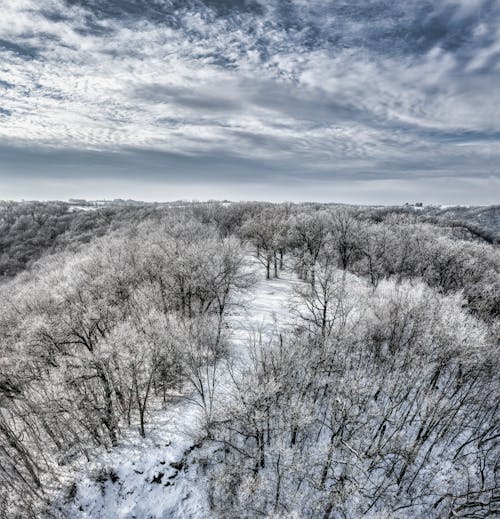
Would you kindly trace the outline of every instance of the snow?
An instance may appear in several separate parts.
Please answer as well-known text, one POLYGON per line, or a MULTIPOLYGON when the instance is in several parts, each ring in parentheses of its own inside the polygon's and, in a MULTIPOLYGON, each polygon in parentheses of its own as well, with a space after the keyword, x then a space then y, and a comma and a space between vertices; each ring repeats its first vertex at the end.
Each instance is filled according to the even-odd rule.
POLYGON ((150 419, 150 427, 145 438, 141 438, 136 427, 126 430, 118 446, 110 451, 97 453, 95 461, 87 464, 84 472, 77 475, 77 492, 74 500, 66 510, 66 514, 76 518, 152 518, 179 517, 205 517, 203 497, 190 491, 195 482, 190 479, 195 476, 192 471, 185 472, 177 465, 182 459, 186 450, 196 443, 196 424, 198 408, 179 398, 178 402, 170 404, 165 411, 155 413, 150 419), (112 472, 117 475, 116 481, 105 477, 112 472))
POLYGON ((82 211, 86 212, 90 211, 94 211, 98 208, 90 206, 82 206, 74 205, 76 206, 71 206, 68 208, 68 212, 72 213, 73 212, 82 211))
MULTIPOLYGON (((279 278, 258 281, 235 305, 226 320, 231 330, 231 341, 234 347, 246 342, 252 334, 259 331, 268 338, 278 329, 288 326, 291 320, 290 308, 295 302, 294 288, 301 283, 291 270, 282 270, 279 278)), ((252 257, 251 262, 256 270, 262 267, 252 257)), ((264 277, 263 268, 259 276, 264 277)))
MULTIPOLYGON (((201 431, 201 407, 197 404, 195 396, 186 391, 171 401, 165 410, 155 412, 148 420, 146 439, 140 436, 137 427, 131 427, 123 431, 119 445, 108 452, 104 451, 95 452, 91 461, 74 467, 72 478, 76 484, 72 493, 72 499, 68 498, 68 488, 56 500, 57 514, 62 517, 102 519, 172 519, 205 518, 210 516, 205 488, 202 463, 182 463, 188 452, 202 457, 207 455, 204 445, 200 445, 201 431)), ((239 296, 226 319, 229 334, 230 354, 233 359, 243 363, 249 338, 260 332, 263 339, 270 339, 276 331, 287 327, 291 319, 290 306, 294 298, 294 286, 300 283, 289 270, 282 271, 279 279, 266 280, 263 266, 251 257, 248 261, 260 280, 244 294, 239 296)), ((224 393, 230 386, 227 373, 222 365, 218 372, 216 398, 225 399, 224 393)))

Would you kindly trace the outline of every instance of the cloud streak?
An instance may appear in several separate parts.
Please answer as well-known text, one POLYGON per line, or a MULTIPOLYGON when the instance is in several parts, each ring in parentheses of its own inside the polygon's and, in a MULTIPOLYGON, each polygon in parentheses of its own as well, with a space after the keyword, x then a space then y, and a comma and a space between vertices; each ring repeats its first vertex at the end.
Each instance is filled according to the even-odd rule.
MULTIPOLYGON (((301 0, 178 1, 58 0, 17 0, 6 5, 0 24, 0 178, 11 184, 14 171, 29 171, 32 179, 54 175, 69 185, 76 183, 75 172, 86 178, 131 179, 140 172, 143 183, 184 179, 187 198, 195 183, 241 185, 242 196, 250 184, 267 184, 270 189, 282 189, 282 199, 287 199, 287 179, 298 185, 308 181, 330 186, 333 199, 336 185, 352 183, 352 192, 345 201, 357 201, 357 181, 378 186, 390 179, 411 190, 418 184, 420 194, 448 202, 444 178, 490 186, 484 191, 463 192, 464 203, 497 202, 500 126, 500 39, 500 4, 490 0, 454 0, 405 2, 301 0), (69 153, 78 164, 78 168, 63 168, 69 153), (35 154, 52 158, 36 163, 35 154)), ((374 202, 384 201, 379 188, 373 189, 374 202)))

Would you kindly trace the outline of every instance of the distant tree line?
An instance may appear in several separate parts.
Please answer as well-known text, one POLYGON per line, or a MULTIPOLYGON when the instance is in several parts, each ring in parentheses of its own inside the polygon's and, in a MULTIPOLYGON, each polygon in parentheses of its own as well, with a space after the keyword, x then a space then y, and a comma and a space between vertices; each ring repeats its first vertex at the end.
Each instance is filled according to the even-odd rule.
POLYGON ((45 254, 51 253, 91 241, 93 238, 101 236, 125 223, 143 219, 153 212, 153 207, 133 207, 106 206, 97 208, 87 207, 83 210, 76 209, 72 205, 62 202, 0 202, 0 277, 11 277, 28 267, 45 254))

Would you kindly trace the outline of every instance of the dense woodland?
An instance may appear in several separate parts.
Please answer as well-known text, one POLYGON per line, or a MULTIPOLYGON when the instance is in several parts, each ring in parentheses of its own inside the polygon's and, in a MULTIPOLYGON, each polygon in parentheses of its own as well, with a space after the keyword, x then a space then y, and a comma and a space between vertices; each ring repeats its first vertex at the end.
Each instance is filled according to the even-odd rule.
MULTIPOLYGON (((62 516, 50 506, 55 492, 65 488, 71 501, 67 469, 75 460, 89 459, 96 448, 113 449, 126 427, 135 426, 146 437, 153 412, 169 405, 171 395, 189 391, 203 411, 203 432, 196 446, 204 451, 203 470, 204 486, 214 518, 289 517, 319 518, 392 517, 492 517, 500 513, 499 432, 500 250, 498 246, 498 207, 463 221, 458 209, 447 218, 448 211, 346 206, 211 202, 76 209, 65 203, 3 203, 0 207, 0 410, 0 516, 8 519, 62 516), (258 277, 277 278, 290 269, 300 280, 292 306, 293 326, 269 336, 249 335, 246 360, 232 358, 226 315, 240 293, 245 293, 258 277), (221 367, 230 374, 231 395, 222 403, 214 397, 215 376, 221 367), (249 257, 258 258, 262 269, 250 268, 249 257)), ((195 451, 186 454, 186 463, 200 463, 195 451)))
POLYGON ((82 243, 87 243, 96 237, 102 236, 108 232, 117 228, 123 223, 140 220, 151 214, 155 208, 151 206, 138 206, 109 205, 96 207, 91 204, 80 207, 63 202, 26 202, 20 203, 0 201, 0 277, 10 277, 25 269, 46 253, 54 252, 70 248, 82 243))

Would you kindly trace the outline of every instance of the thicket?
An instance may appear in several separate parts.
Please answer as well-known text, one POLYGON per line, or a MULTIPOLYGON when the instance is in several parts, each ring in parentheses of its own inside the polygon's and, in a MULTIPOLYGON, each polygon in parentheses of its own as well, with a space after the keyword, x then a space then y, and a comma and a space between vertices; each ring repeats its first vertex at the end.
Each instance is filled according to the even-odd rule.
POLYGON ((220 239, 213 228, 178 217, 153 224, 146 223, 99 239, 77 254, 67 252, 48 256, 33 269, 18 276, 2 288, 0 322, 1 351, 0 366, 0 515, 4 517, 37 517, 50 497, 46 490, 57 483, 58 468, 78 459, 88 458, 91 448, 115 446, 124 425, 138 422, 141 434, 146 435, 149 409, 166 405, 172 392, 177 393, 186 381, 191 382, 199 397, 208 422, 210 418, 210 397, 214 381, 206 376, 225 348, 223 318, 232 292, 245 287, 249 280, 242 268, 244 261, 235 238, 220 239))

